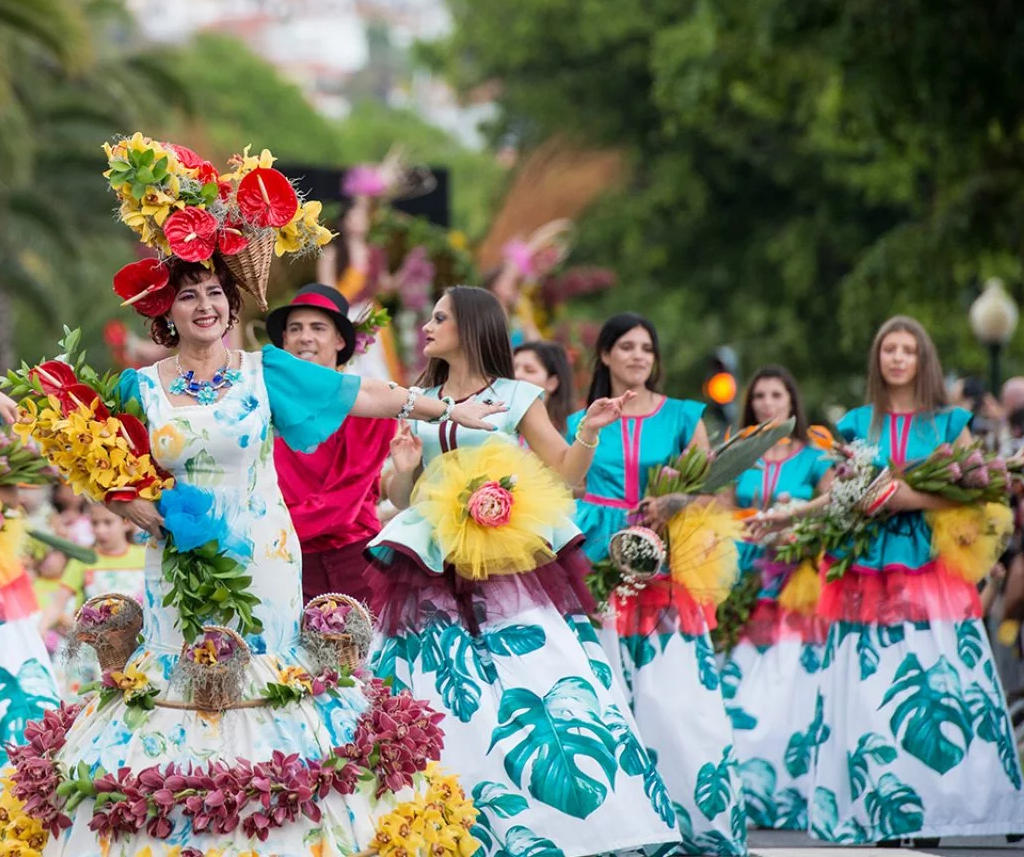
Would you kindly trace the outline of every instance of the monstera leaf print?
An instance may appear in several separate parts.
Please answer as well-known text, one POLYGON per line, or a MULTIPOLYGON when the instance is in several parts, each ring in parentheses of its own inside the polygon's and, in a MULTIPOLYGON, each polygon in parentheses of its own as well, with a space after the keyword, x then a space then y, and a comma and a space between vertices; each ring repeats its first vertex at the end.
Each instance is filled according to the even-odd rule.
POLYGON ((957 652, 960 659, 969 669, 973 669, 981 659, 983 651, 981 634, 976 621, 969 620, 956 624, 957 646, 957 652))
POLYGON ((493 654, 499 656, 524 655, 540 649, 545 643, 545 632, 541 626, 516 624, 498 630, 485 632, 482 636, 484 646, 493 654))
POLYGON ((551 840, 539 836, 525 826, 515 826, 508 830, 505 840, 505 848, 499 853, 500 857, 563 857, 563 851, 556 846, 551 840))
POLYGON ((411 678, 415 661, 420 651, 419 637, 414 633, 406 635, 399 635, 385 638, 383 645, 373 656, 370 667, 374 675, 383 680, 390 680, 392 688, 396 693, 410 688, 409 684, 399 675, 399 661, 405 664, 404 674, 411 678))
POLYGON ((814 644, 804 644, 800 658, 800 663, 805 672, 812 675, 818 672, 821 667, 822 660, 819 649, 820 647, 814 644))
POLYGON ((869 732, 861 736, 853 753, 847 753, 848 774, 851 790, 851 797, 854 801, 862 794, 868 783, 868 761, 874 761, 880 764, 888 764, 894 761, 897 755, 896 749, 887 742, 883 736, 873 732, 869 732))
POLYGON ((0 708, 3 712, 0 722, 0 761, 6 762, 7 756, 5 748, 8 743, 20 743, 27 724, 42 717, 46 710, 57 706, 58 702, 54 692, 52 678, 41 662, 33 657, 20 666, 17 676, 0 666, 0 708))
POLYGON ((774 796, 777 780, 775 768, 766 760, 761 758, 753 758, 739 764, 739 771, 743 786, 743 792, 747 813, 756 826, 762 828, 774 828, 777 812, 774 796))
POLYGON ((491 812, 499 818, 510 818, 526 810, 528 805, 526 799, 501 783, 485 780, 476 784, 471 792, 475 806, 478 810, 491 812))
POLYGON ((966 691, 966 697, 973 724, 977 737, 986 742, 995 744, 1003 771, 1016 789, 1022 789, 1021 771, 1011 724, 1002 700, 1000 689, 991 660, 987 660, 982 669, 989 681, 990 688, 986 689, 978 682, 973 682, 966 691))
POLYGON ((706 633, 695 638, 695 650, 697 659, 698 673, 701 684, 707 689, 711 691, 717 690, 719 686, 719 675, 713 647, 706 633))
POLYGON ((445 705, 461 722, 469 722, 478 709, 482 692, 480 681, 488 683, 473 647, 473 639, 465 629, 457 625, 449 625, 440 636, 439 645, 448 655, 436 668, 435 686, 445 705))
POLYGON ((871 639, 871 626, 863 626, 856 645, 861 681, 864 681, 876 672, 879 664, 880 656, 871 639))
POLYGON ((586 617, 578 616, 571 616, 566 619, 569 626, 574 632, 584 651, 588 653, 590 667, 603 686, 607 689, 611 689, 613 678, 612 670, 608 663, 596 631, 592 623, 586 617))
POLYGON ((742 678, 742 669, 736 661, 729 659, 724 665, 720 673, 720 678, 723 698, 727 700, 732 700, 735 696, 742 678))
POLYGON ((823 695, 818 691, 815 703, 815 711, 812 721, 805 732, 796 732, 791 735, 784 756, 784 764, 791 777, 799 777, 809 771, 815 748, 825 743, 830 735, 830 728, 824 724, 823 705, 823 695))
POLYGON ((493 731, 488 753, 500 742, 523 733, 516 744, 505 753, 504 767, 512 782, 521 787, 529 767, 529 792, 533 797, 573 817, 585 818, 603 803, 617 771, 615 737, 602 720, 598 698, 592 686, 582 677, 567 677, 558 681, 543 698, 526 688, 513 688, 503 692, 498 712, 499 724, 493 731), (588 768, 597 767, 604 776, 604 781, 583 770, 577 762, 581 758, 590 761, 588 768))
POLYGON ((710 821, 726 809, 734 797, 730 774, 730 768, 734 763, 731 758, 731 747, 727 746, 723 751, 721 759, 717 765, 710 762, 704 764, 699 770, 694 795, 695 801, 702 814, 710 821))
POLYGON ((890 727, 904 749, 934 770, 943 774, 957 765, 964 758, 973 736, 970 714, 962 697, 960 681, 955 669, 943 655, 928 671, 923 670, 916 655, 911 653, 906 656, 895 674, 894 682, 884 695, 881 708, 890 704, 899 697, 903 697, 890 718, 890 727))
POLYGON ((923 822, 923 803, 915 791, 892 774, 886 773, 879 778, 877 788, 867 793, 865 803, 873 828, 884 838, 896 837, 912 833, 921 829, 923 822))
POLYGON ((693 839, 694 850, 689 850, 687 853, 705 855, 715 855, 715 857, 743 857, 748 853, 744 843, 731 840, 718 830, 704 831, 693 839))
POLYGON ((818 838, 826 840, 834 840, 836 828, 838 824, 838 809, 835 793, 825 787, 816 787, 812 797, 813 807, 810 818, 812 834, 818 838))
POLYGON ((603 719, 610 730, 619 748, 618 762, 623 772, 630 776, 642 775, 645 793, 655 810, 667 825, 674 826, 675 820, 669 793, 657 770, 655 763, 649 752, 645 750, 626 721, 618 707, 613 704, 605 710, 603 719))
POLYGON ((799 790, 792 786, 781 791, 777 797, 777 804, 776 827, 791 830, 807 830, 807 800, 799 790))
POLYGON ((737 706, 726 706, 726 713, 730 720, 734 730, 752 730, 756 728, 758 722, 757 718, 742 708, 737 706))
POLYGON ((647 636, 637 635, 630 635, 621 638, 621 646, 637 670, 654 660, 656 654, 656 650, 647 636))

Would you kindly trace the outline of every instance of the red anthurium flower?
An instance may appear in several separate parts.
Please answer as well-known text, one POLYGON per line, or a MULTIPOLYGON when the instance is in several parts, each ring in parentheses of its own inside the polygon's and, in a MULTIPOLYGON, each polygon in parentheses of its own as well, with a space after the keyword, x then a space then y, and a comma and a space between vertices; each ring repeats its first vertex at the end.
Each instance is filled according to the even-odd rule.
POLYGON ((233 255, 238 253, 248 245, 248 240, 244 235, 238 222, 230 219, 228 219, 218 234, 218 248, 221 254, 226 255, 233 255))
POLYGON ((174 300, 176 292, 169 284, 169 276, 167 267, 154 258, 146 258, 122 267, 115 275, 113 281, 113 291, 123 299, 123 304, 132 306, 139 313, 148 317, 156 317, 168 312, 174 300))
POLYGON ((78 380, 72 368, 68 364, 58 360, 50 360, 41 364, 30 371, 30 376, 38 379, 45 394, 61 396, 70 386, 77 384, 78 380))
POLYGON ((181 259, 194 262, 205 261, 213 255, 217 245, 218 224, 216 218, 207 211, 194 207, 187 207, 172 214, 164 223, 163 230, 172 251, 181 259))
POLYGON ((57 394, 61 401, 63 411, 66 414, 82 405, 92 407, 95 401, 95 419, 104 420, 109 417, 109 412, 104 405, 97 392, 86 384, 76 383, 67 388, 61 393, 57 394))
POLYGON ((248 221, 260 227, 280 227, 290 223, 298 208, 298 201, 295 191, 286 177, 280 172, 271 168, 257 168, 243 177, 239 184, 236 197, 240 209, 248 221))
POLYGON ((140 420, 129 414, 120 414, 119 418, 132 451, 137 456, 150 453, 150 441, 147 429, 140 420))

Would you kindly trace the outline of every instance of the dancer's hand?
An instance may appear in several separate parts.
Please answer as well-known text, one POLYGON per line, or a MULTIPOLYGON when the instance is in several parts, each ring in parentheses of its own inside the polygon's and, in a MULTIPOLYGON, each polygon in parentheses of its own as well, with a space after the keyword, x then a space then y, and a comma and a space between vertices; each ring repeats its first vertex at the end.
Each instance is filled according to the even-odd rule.
POLYGON ((17 420, 18 406, 15 400, 3 393, 0 393, 0 418, 4 422, 12 424, 17 420))
POLYGON ((656 497, 647 497, 641 501, 637 510, 646 525, 657 531, 662 528, 673 518, 687 506, 696 500, 698 495, 692 495, 680 493, 673 493, 656 497))
POLYGON ((482 418, 493 414, 507 411, 508 407, 502 402, 497 402, 489 400, 481 401, 471 400, 454 405, 449 418, 458 424, 468 428, 480 429, 490 431, 496 430, 497 426, 487 422, 482 418))
POLYGON ((771 534, 775 534, 792 525, 794 518, 791 512, 780 510, 769 509, 758 513, 744 522, 747 538, 752 541, 761 541, 771 534))
POLYGON ((150 501, 137 498, 128 501, 109 501, 105 504, 111 511, 128 520, 157 539, 162 539, 164 536, 162 528, 164 521, 155 504, 150 501))
POLYGON ((390 454, 396 473, 412 473, 420 465, 422 458, 422 440, 417 436, 413 434, 408 423, 404 420, 400 422, 398 430, 390 444, 390 454))
POLYGON ((636 396, 636 392, 628 391, 621 396, 614 398, 598 398, 588 408, 584 420, 587 426, 595 431, 597 431, 621 418, 623 407, 626 403, 636 396))

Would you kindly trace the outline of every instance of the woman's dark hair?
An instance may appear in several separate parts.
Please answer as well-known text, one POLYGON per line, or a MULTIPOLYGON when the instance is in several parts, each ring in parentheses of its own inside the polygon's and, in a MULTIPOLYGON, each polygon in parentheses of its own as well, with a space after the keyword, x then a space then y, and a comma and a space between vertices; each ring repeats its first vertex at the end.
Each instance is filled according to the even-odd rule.
POLYGON ((641 315, 629 312, 616 315, 606 321, 602 327, 595 344, 592 379, 587 397, 588 406, 597 399, 611 396, 611 372, 602 360, 603 355, 607 354, 621 337, 638 326, 646 330, 650 336, 655 359, 651 373, 645 383, 647 389, 656 391, 661 372, 661 360, 659 342, 656 330, 652 323, 641 315))
MULTIPOLYGON (((459 285, 447 288, 444 293, 450 300, 457 328, 460 346, 467 359, 470 372, 488 379, 499 378, 515 378, 506 315, 496 297, 485 289, 471 286, 459 285)), ((429 387, 440 386, 448 379, 449 365, 442 359, 430 358, 425 369, 416 382, 418 386, 429 387)))
MULTIPOLYGON (((211 270, 200 262, 189 262, 173 257, 166 262, 169 274, 169 284, 178 292, 183 285, 198 283, 210 274, 211 270)), ((233 326, 238 320, 242 302, 240 291, 232 274, 218 257, 213 258, 213 272, 216 276, 227 298, 230 312, 229 326, 233 326)), ((179 344, 180 337, 176 330, 172 334, 169 319, 165 316, 158 316, 151 319, 150 334, 154 342, 165 347, 172 348, 179 344)))
POLYGON ((530 341, 519 346, 514 350, 513 355, 526 351, 533 352, 549 376, 555 376, 558 381, 558 386, 554 392, 546 395, 545 405, 551 422, 559 432, 564 434, 567 426, 567 417, 574 411, 573 374, 566 351, 560 344, 547 341, 530 341))
POLYGON ((795 425, 792 433, 793 437, 806 441, 808 424, 799 390, 792 374, 786 368, 779 365, 768 365, 758 370, 749 381, 744 398, 741 425, 743 427, 754 425, 758 422, 755 416, 753 406, 753 397, 757 384, 764 379, 775 379, 780 381, 786 389, 790 399, 791 416, 795 419, 795 425))

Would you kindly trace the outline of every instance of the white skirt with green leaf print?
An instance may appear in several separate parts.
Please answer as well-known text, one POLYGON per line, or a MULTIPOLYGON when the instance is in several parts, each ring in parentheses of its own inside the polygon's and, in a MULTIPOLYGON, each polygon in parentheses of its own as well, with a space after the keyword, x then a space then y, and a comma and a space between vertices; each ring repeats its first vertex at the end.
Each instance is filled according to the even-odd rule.
POLYGON ((441 725, 445 735, 441 765, 457 775, 481 812, 473 834, 484 844, 482 854, 504 857, 573 857, 652 846, 676 840, 675 818, 667 790, 637 735, 635 724, 619 689, 613 690, 612 673, 590 621, 582 615, 563 618, 553 606, 535 605, 501 621, 483 621, 478 636, 471 635, 456 612, 425 605, 422 628, 375 638, 370 666, 379 677, 392 680, 395 691, 406 688, 446 716, 441 725))
POLYGON ((991 835, 1024 832, 1024 784, 1003 693, 996 675, 987 638, 980 620, 968 619, 960 622, 942 621, 881 625, 838 622, 831 627, 825 651, 820 710, 807 728, 794 734, 796 748, 813 761, 813 790, 808 819, 812 836, 835 842, 860 844, 906 836, 991 835))
MULTIPOLYGON (((746 835, 747 819, 743 804, 741 782, 733 749, 733 730, 723 702, 721 679, 709 635, 654 631, 647 635, 622 636, 619 641, 624 680, 640 734, 671 794, 681 838, 670 853, 735 857, 747 854, 746 835)), ((668 849, 659 849, 656 857, 666 857, 668 849)))

